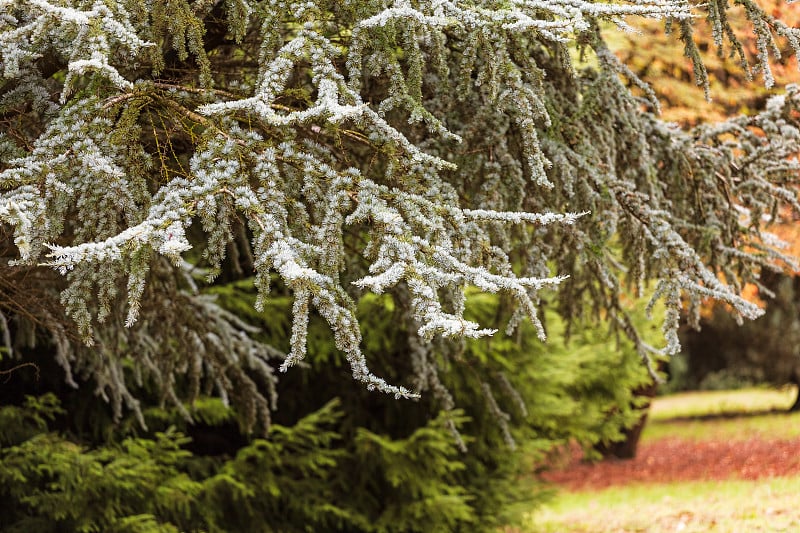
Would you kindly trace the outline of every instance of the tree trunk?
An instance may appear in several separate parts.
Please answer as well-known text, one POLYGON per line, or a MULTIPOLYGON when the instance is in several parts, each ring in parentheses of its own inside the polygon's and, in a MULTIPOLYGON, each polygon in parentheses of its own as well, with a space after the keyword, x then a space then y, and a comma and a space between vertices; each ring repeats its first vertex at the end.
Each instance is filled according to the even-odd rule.
POLYGON ((795 401, 791 407, 789 408, 788 412, 792 413, 800 411, 800 390, 798 390, 798 394, 795 401))
POLYGON ((792 413, 796 412, 800 412, 800 379, 796 376, 789 382, 793 384, 797 387, 797 395, 795 401, 791 407, 789 408, 788 412, 792 413))
POLYGON ((604 459, 612 458, 619 459, 631 459, 635 457, 639 441, 647 419, 646 412, 634 426, 623 431, 625 436, 624 440, 609 443, 605 444, 601 443, 597 445, 595 449, 602 454, 604 459))
MULTIPOLYGON (((600 443, 594 447, 605 459, 611 458, 622 459, 631 459, 635 457, 639 441, 647 420, 648 411, 650 402, 648 401, 645 411, 639 421, 629 428, 623 430, 624 440, 608 443, 600 443)), ((644 386, 634 391, 634 395, 638 397, 645 397, 651 400, 655 397, 657 389, 657 384, 653 383, 644 386)))

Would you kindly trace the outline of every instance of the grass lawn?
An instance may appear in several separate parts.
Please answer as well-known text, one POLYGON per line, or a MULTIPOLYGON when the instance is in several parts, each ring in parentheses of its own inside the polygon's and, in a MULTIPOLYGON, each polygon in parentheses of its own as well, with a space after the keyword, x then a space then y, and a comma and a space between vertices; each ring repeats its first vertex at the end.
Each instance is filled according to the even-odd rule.
MULTIPOLYGON (((775 531, 800 532, 800 477, 778 477, 760 480, 693 481, 658 484, 636 484, 576 492, 560 491, 551 503, 527 517, 528 521, 522 531, 526 533, 681 532, 740 532, 775 531)), ((796 393, 792 390, 747 389, 739 391, 689 393, 657 398, 652 408, 648 425, 643 435, 643 443, 654 442, 666 437, 675 437, 705 441, 760 439, 786 439, 800 436, 800 414, 766 413, 771 410, 784 410, 792 404, 796 393)))
POLYGON ((642 437, 643 442, 651 441, 670 436, 698 440, 721 439, 746 439, 754 436, 765 439, 800 437, 800 412, 789 414, 784 412, 791 406, 797 393, 793 387, 778 390, 768 389, 746 389, 738 391, 716 391, 684 393, 658 398, 654 401, 649 414, 649 420, 642 437), (737 414, 746 416, 733 416, 737 414))
POLYGON ((656 398, 649 412, 650 420, 656 421, 679 418, 715 415, 763 412, 774 410, 786 410, 792 405, 797 393, 796 388, 788 386, 781 389, 754 388, 730 391, 703 391, 682 393, 656 398))
POLYGON ((631 485, 592 492, 560 493, 550 505, 531 515, 523 531, 548 533, 673 532, 693 533, 710 532, 800 532, 800 507, 797 502, 800 491, 800 477, 753 481, 696 482, 650 485, 631 485))

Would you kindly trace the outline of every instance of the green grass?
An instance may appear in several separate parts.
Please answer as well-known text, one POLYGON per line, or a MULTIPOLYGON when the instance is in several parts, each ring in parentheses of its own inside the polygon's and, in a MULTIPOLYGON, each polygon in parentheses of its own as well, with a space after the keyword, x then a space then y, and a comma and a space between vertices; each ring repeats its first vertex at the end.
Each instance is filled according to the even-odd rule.
POLYGON ((528 516, 528 521, 522 531, 532 533, 677 532, 690 533, 711 532, 800 531, 800 508, 797 504, 797 496, 800 492, 800 477, 755 481, 689 482, 654 485, 631 485, 590 492, 560 493, 550 505, 528 516))
MULTIPOLYGON (((797 504, 800 491, 800 476, 757 480, 698 481, 663 484, 635 484, 604 489, 575 492, 560 491, 550 504, 527 516, 523 533, 616 533, 639 532, 663 533, 670 532, 800 532, 800 508, 797 504)), ((657 398, 652 407, 649 421, 642 438, 644 443, 670 437, 699 440, 744 439, 755 437, 769 439, 800 437, 800 413, 779 413, 759 414, 772 410, 786 410, 793 402, 796 391, 788 388, 779 390, 762 389, 685 393, 657 398)))
POLYGON ((791 438, 800 436, 800 413, 783 413, 793 403, 796 393, 794 388, 788 387, 780 390, 768 389, 747 389, 736 391, 717 391, 684 393, 656 398, 649 414, 649 420, 642 437, 642 443, 667 437, 676 437, 695 440, 718 439, 744 439, 753 436, 761 438, 791 438), (706 417, 710 415, 716 418, 690 418, 695 417, 706 417), (732 416, 739 412, 747 416, 732 416), (764 414, 771 410, 779 412, 764 414))
POLYGON ((643 443, 670 437, 695 440, 742 440, 754 437, 765 439, 787 439, 800 437, 800 413, 794 413, 788 414, 779 413, 774 414, 705 420, 656 420, 646 426, 642 436, 643 443))
POLYGON ((688 417, 740 413, 763 412, 773 410, 787 410, 793 402, 797 392, 796 387, 785 387, 780 389, 754 388, 729 391, 704 391, 681 393, 655 398, 649 413, 650 420, 661 420, 688 417))

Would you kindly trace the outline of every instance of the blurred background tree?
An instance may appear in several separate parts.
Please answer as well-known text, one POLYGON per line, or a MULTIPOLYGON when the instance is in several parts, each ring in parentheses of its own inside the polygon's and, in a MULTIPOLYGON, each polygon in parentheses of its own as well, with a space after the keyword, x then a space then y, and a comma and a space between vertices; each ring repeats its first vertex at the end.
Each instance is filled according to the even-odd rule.
MULTIPOLYGON (((637 26, 637 32, 618 32, 609 35, 609 46, 621 60, 652 87, 663 105, 662 117, 688 126, 700 123, 720 121, 739 114, 753 114, 763 109, 768 97, 782 92, 784 85, 797 81, 798 63, 788 41, 779 39, 775 43, 781 54, 771 65, 771 73, 775 80, 775 86, 771 89, 764 86, 763 73, 757 68, 742 68, 741 57, 735 47, 723 48, 714 46, 714 25, 700 18, 693 27, 693 37, 702 53, 707 71, 710 91, 706 92, 695 74, 691 59, 686 56, 679 30, 666 35, 662 25, 649 21, 637 26)), ((726 13, 744 54, 751 57, 758 54, 757 36, 746 26, 745 2, 735 2, 726 13)), ((792 27, 800 26, 800 7, 781 0, 765 0, 758 3, 764 10, 792 27)))

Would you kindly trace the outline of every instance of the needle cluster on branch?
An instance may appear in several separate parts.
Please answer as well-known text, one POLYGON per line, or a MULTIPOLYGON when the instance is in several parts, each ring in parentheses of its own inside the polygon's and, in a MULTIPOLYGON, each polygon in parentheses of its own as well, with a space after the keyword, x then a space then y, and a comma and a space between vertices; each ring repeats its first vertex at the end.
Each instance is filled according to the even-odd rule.
POLYGON ((269 403, 262 392, 274 381, 269 359, 284 357, 258 342, 249 327, 198 293, 195 276, 200 271, 209 281, 225 270, 253 277, 260 305, 277 279, 294 297, 290 352, 283 359, 281 370, 304 359, 309 312, 326 319, 357 380, 399 397, 440 389, 429 350, 418 362, 414 391, 372 374, 363 355, 355 302, 365 291, 392 293, 414 325, 422 347, 434 336, 479 337, 496 331, 464 318, 467 288, 505 294, 517 310, 507 330, 526 317, 546 336, 539 318, 543 292, 568 320, 591 314, 611 319, 636 345, 648 366, 654 354, 675 352, 679 312, 685 301, 694 311, 706 297, 721 299, 742 316, 753 318, 760 310, 740 296, 741 287, 784 258, 763 229, 783 203, 799 209, 792 183, 797 179, 800 90, 789 86, 760 114, 686 132, 658 119, 656 95, 605 47, 603 32, 628 30, 644 19, 663 19, 667 31, 678 31, 700 84, 709 83, 691 29, 702 18, 713 26, 716 46, 736 53, 770 85, 770 53, 783 38, 797 51, 800 34, 747 0, 739 0, 758 39, 758 56, 746 58, 726 17, 727 1, 654 0, 627 2, 496 0, 0 0, 0 219, 12 228, 20 266, 50 265, 62 273, 61 300, 84 343, 72 342, 61 324, 48 320, 64 370, 80 369, 96 377, 99 390, 136 409, 122 360, 134 360, 135 375, 156 380, 167 399, 180 403, 174 375, 188 372, 193 395, 206 385, 239 401, 254 420, 267 421, 269 403), (626 284, 643 291, 653 281, 652 301, 666 301, 665 349, 643 343, 619 299, 626 284))

